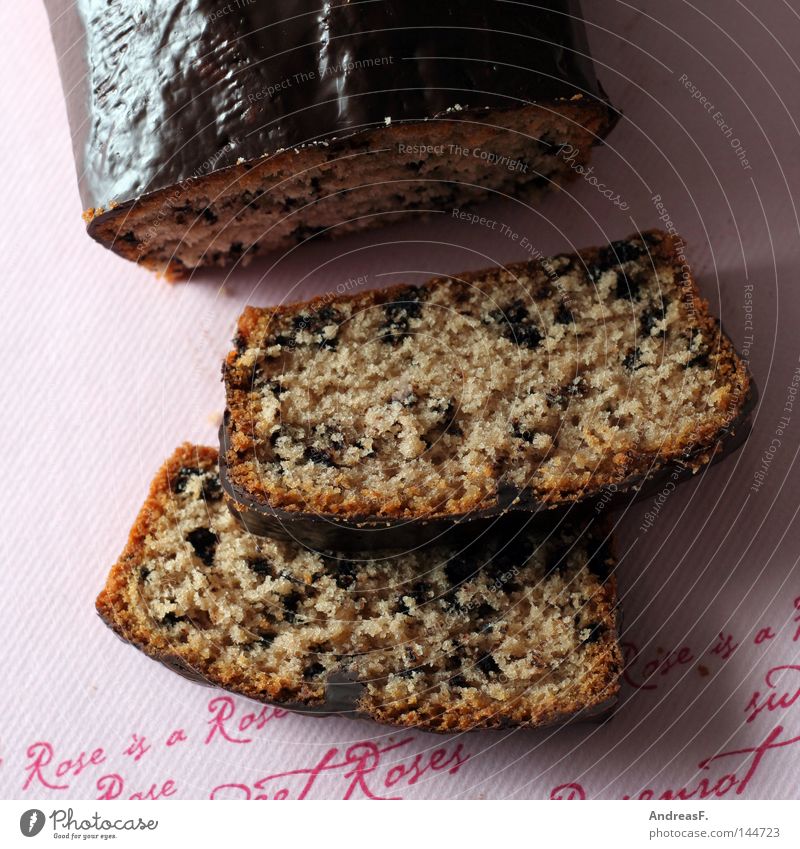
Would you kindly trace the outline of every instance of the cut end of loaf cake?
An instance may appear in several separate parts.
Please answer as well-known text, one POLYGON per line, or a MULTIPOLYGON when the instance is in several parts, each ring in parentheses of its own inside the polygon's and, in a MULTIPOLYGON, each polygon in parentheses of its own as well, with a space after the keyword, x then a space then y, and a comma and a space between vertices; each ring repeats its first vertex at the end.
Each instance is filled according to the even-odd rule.
POLYGON ((282 151, 210 174, 204 171, 174 186, 111 209, 90 209, 85 215, 91 236, 123 256, 173 278, 183 276, 198 266, 220 266, 249 261, 255 254, 286 249, 311 238, 340 236, 413 216, 460 207, 493 196, 533 197, 576 177, 578 166, 587 163, 591 147, 609 131, 614 115, 603 100, 578 99, 491 113, 489 118, 438 119, 422 123, 399 124, 300 149, 282 151), (569 145, 570 157, 562 155, 563 145, 569 145))
POLYGON ((356 560, 311 552, 295 544, 253 537, 241 529, 225 506, 218 480, 216 451, 184 444, 159 472, 125 549, 96 602, 99 613, 119 635, 153 657, 209 683, 249 697, 302 710, 366 716, 388 724, 445 732, 498 727, 543 725, 604 710, 615 699, 622 661, 616 635, 614 562, 605 531, 595 524, 490 538, 463 549, 431 549, 380 560, 356 560))
POLYGON ((610 485, 635 484, 673 461, 697 469, 712 458, 748 403, 749 381, 745 367, 698 293, 678 238, 651 231, 602 248, 432 281, 420 288, 402 287, 275 308, 248 308, 240 318, 236 343, 225 364, 227 415, 223 439, 227 485, 236 500, 270 510, 292 511, 298 514, 411 519, 462 515, 511 505, 517 497, 534 506, 551 507, 589 497, 610 485))

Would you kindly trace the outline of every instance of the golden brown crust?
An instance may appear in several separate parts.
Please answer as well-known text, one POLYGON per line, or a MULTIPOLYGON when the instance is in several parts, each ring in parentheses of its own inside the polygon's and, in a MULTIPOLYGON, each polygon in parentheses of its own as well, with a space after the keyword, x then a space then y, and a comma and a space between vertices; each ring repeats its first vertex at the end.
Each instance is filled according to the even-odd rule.
POLYGON ((186 442, 179 446, 159 470, 152 482, 146 499, 130 531, 127 543, 120 557, 110 572, 105 585, 96 599, 96 608, 101 617, 117 634, 153 656, 153 650, 163 651, 166 647, 166 641, 159 641, 157 635, 137 627, 135 619, 130 615, 130 606, 125 595, 136 567, 141 566, 142 545, 157 518, 165 514, 167 505, 166 500, 171 490, 170 482, 174 480, 180 468, 191 465, 212 469, 216 467, 218 452, 211 447, 199 446, 186 442))
MULTIPOLYGON (((721 443, 741 417, 750 395, 750 379, 745 365, 702 298, 685 260, 683 239, 657 231, 640 234, 649 244, 653 265, 662 262, 672 267, 681 283, 681 301, 694 331, 700 333, 714 357, 717 401, 702 425, 694 429, 689 440, 677 434, 665 438, 657 453, 628 449, 614 455, 612 469, 594 473, 577 489, 562 489, 555 480, 529 488, 525 495, 536 504, 552 507, 592 497, 611 485, 639 484, 643 478, 678 461, 694 472, 710 461, 723 448, 721 443)), ((499 496, 496 488, 475 488, 473 492, 447 497, 448 510, 417 513, 409 505, 416 498, 423 500, 430 495, 409 485, 402 493, 357 491, 341 482, 332 492, 302 490, 274 484, 268 476, 258 474, 252 460, 257 444, 248 393, 231 380, 239 353, 234 350, 227 355, 225 370, 228 422, 225 436, 227 476, 233 488, 231 495, 266 509, 315 516, 334 516, 357 522, 365 518, 406 519, 455 516, 497 508, 499 496)), ((350 304, 355 312, 391 301, 408 288, 402 285, 343 296, 320 296, 308 302, 261 308, 246 306, 238 322, 238 338, 245 341, 265 338, 272 323, 302 312, 313 313, 330 305, 350 304)), ((541 269, 541 263, 534 261, 509 265, 503 269, 469 272, 456 276, 458 281, 480 287, 500 271, 520 279, 541 269)), ((577 254, 586 268, 592 265, 607 248, 591 248, 577 254)), ((473 477, 491 480, 496 471, 490 466, 473 469, 473 477)), ((453 283, 444 278, 435 278, 421 287, 429 289, 453 283)))
MULTIPOLYGON (((144 542, 153 531, 157 520, 168 513, 172 495, 172 485, 182 467, 191 466, 212 470, 216 467, 217 453, 214 449, 185 444, 180 447, 158 472, 132 529, 126 546, 96 601, 97 612, 116 634, 154 659, 189 678, 257 700, 302 711, 361 715, 389 725, 444 732, 515 726, 541 726, 563 721, 576 715, 588 717, 613 702, 618 692, 622 658, 617 641, 616 582, 613 575, 597 583, 589 603, 589 617, 604 626, 602 636, 586 650, 592 670, 570 692, 570 698, 557 697, 534 708, 522 698, 503 708, 479 706, 477 697, 443 713, 437 706, 421 702, 415 705, 410 701, 378 704, 361 696, 350 709, 331 711, 325 708, 326 692, 278 675, 261 673, 254 676, 242 668, 204 660, 183 645, 171 643, 153 621, 149 623, 136 614, 139 571, 147 565, 144 554, 144 542)), ((609 552, 604 564, 613 566, 613 555, 609 552)))

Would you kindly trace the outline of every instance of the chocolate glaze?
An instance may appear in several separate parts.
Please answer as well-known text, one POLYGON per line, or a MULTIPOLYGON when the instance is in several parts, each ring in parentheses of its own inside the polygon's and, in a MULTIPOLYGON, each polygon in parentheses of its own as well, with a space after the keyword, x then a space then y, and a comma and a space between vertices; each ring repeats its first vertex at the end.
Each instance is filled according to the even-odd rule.
MULTIPOLYGON (((220 481, 228 497, 228 507, 247 530, 256 535, 296 541, 313 549, 356 553, 415 548, 430 544, 462 544, 486 532, 511 532, 521 524, 529 522, 552 523, 571 510, 587 507, 600 497, 608 511, 648 497, 659 491, 669 479, 677 483, 693 478, 692 459, 715 446, 705 446, 686 456, 681 463, 669 462, 656 467, 646 476, 633 476, 617 484, 613 493, 606 488, 586 493, 574 502, 552 506, 541 503, 531 493, 508 488, 500 492, 497 505, 463 514, 417 519, 389 519, 373 516, 343 517, 331 515, 294 512, 270 507, 252 498, 229 480, 226 461, 229 415, 227 411, 220 432, 220 481)), ((751 377, 749 393, 736 419, 716 440, 717 451, 711 463, 718 462, 736 451, 746 440, 751 428, 751 415, 757 403, 758 390, 751 377)))
POLYGON ((608 129, 616 119, 593 72, 578 0, 544 0, 509 3, 492 0, 360 0, 330 4, 314 0, 254 0, 231 5, 214 0, 183 0, 169 4, 148 0, 134 4, 101 0, 45 0, 65 91, 83 206, 115 215, 133 200, 199 175, 204 176, 281 150, 333 142, 385 126, 385 120, 411 122, 453 116, 460 120, 475 113, 580 97, 608 112, 608 129))

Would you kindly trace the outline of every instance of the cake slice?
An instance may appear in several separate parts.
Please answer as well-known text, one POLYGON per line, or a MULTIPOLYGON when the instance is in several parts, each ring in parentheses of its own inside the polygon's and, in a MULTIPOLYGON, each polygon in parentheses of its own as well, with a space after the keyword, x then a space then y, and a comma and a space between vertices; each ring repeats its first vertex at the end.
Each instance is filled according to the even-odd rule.
POLYGON ((222 434, 222 481, 243 521, 255 533, 291 536, 320 547, 386 547, 441 534, 449 525, 507 512, 558 508, 598 494, 607 486, 621 494, 659 472, 672 474, 677 463, 690 474, 710 460, 745 418, 753 400, 747 370, 697 292, 679 238, 651 231, 598 249, 430 281, 421 287, 400 287, 273 308, 247 308, 239 320, 235 346, 224 366, 227 408, 222 434))
POLYGON ((477 0, 383 0, 371 2, 242 2, 226 12, 211 1, 169 4, 168 15, 163 0, 141 0, 135 4, 102 0, 46 0, 72 131, 76 169, 89 235, 121 256, 177 277, 197 267, 245 262, 256 253, 285 249, 315 237, 336 236, 501 195, 533 200, 550 188, 572 181, 619 118, 595 77, 578 0, 524 0, 512 3, 477 0))
POLYGON ((365 716, 389 724, 443 732, 511 726, 537 726, 606 712, 617 694, 621 660, 616 631, 614 562, 605 530, 596 524, 488 536, 467 548, 430 547, 381 560, 357 560, 315 553, 289 542, 255 537, 243 530, 226 507, 218 479, 216 450, 186 444, 179 448, 158 473, 124 551, 96 602, 99 613, 118 634, 152 657, 202 681, 257 700, 313 713, 365 716))

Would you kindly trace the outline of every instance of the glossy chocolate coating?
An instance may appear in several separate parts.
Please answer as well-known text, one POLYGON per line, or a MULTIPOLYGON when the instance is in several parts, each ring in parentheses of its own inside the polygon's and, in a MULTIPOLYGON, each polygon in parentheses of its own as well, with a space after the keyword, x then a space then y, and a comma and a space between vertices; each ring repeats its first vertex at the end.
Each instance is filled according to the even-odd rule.
POLYGON ((315 0, 184 0, 167 4, 150 0, 133 4, 115 0, 46 0, 66 95, 82 202, 86 209, 127 203, 152 192, 284 149, 327 143, 385 126, 387 121, 413 122, 451 116, 460 120, 474 113, 571 98, 578 95, 612 115, 592 69, 577 0, 545 0, 511 3, 492 0, 366 0, 328 4, 315 0))
MULTIPOLYGON (((531 522, 553 523, 573 509, 589 509, 595 499, 602 498, 604 510, 610 511, 631 502, 644 499, 659 491, 668 480, 677 483, 693 478, 692 455, 687 455, 682 463, 669 462, 653 469, 651 475, 632 477, 615 485, 613 492, 605 490, 587 493, 581 500, 555 506, 542 504, 525 491, 508 490, 500 493, 496 506, 466 514, 420 519, 389 520, 373 516, 351 517, 295 512, 272 508, 253 499, 232 484, 228 476, 225 458, 229 441, 226 428, 228 413, 220 429, 220 481, 227 495, 229 509, 249 532, 257 535, 295 541, 315 550, 357 553, 415 548, 432 544, 463 544, 487 532, 496 533, 513 532, 519 525, 531 522)), ((751 415, 758 401, 758 389, 751 376, 748 395, 736 420, 720 435, 716 443, 718 450, 711 463, 716 463, 733 453, 745 443, 751 428, 751 415)))

